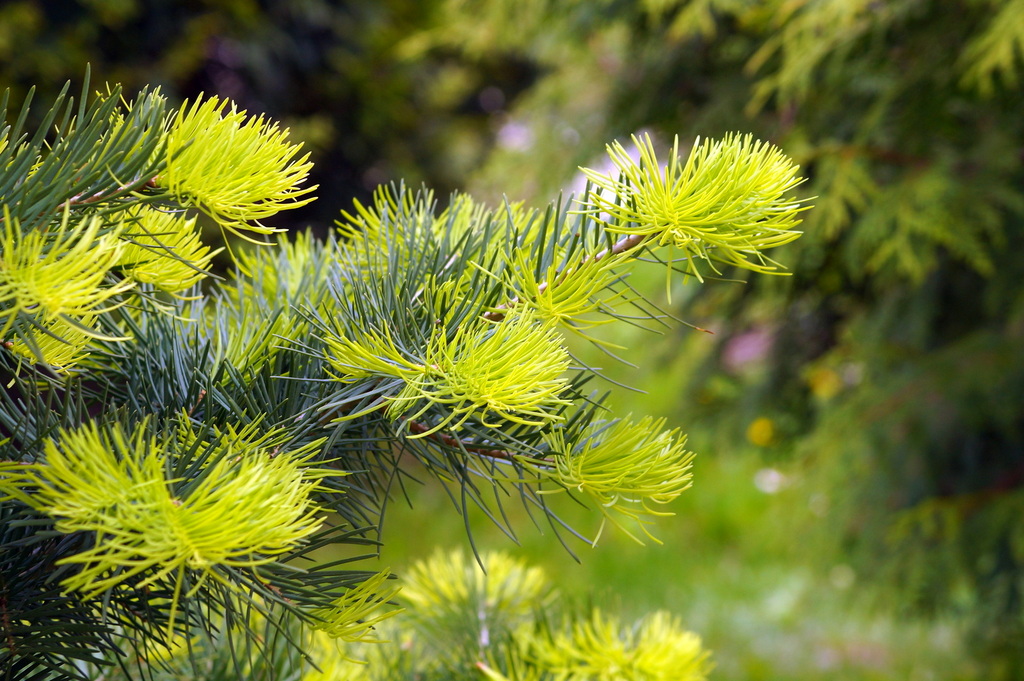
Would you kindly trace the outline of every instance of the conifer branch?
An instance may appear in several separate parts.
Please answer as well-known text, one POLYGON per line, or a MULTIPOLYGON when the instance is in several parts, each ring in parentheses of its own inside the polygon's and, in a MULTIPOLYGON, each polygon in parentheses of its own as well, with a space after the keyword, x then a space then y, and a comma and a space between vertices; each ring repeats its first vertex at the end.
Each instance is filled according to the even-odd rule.
MULTIPOLYGON (((522 458, 507 450, 484 447, 467 442, 453 435, 439 431, 432 431, 430 425, 415 421, 410 421, 406 423, 410 431, 419 434, 426 434, 426 438, 439 442, 446 446, 457 450, 479 455, 483 457, 508 461, 517 461, 522 458)), ((531 461, 546 462, 546 459, 531 459, 531 461)))
MULTIPOLYGON (((595 177, 602 191, 589 194, 574 228, 560 204, 539 213, 508 204, 499 212, 459 197, 438 216, 429 192, 380 190, 372 207, 357 206, 326 245, 304 236, 237 258, 235 279, 204 292, 199 286, 214 253, 188 215, 200 210, 236 236, 271 233, 260 220, 312 201, 308 159, 278 126, 214 97, 165 113, 162 97, 145 93, 129 106, 108 98, 80 106, 82 124, 61 123, 52 150, 39 133, 14 156, 0 147, 1 190, 0 365, 13 380, 0 403, 0 512, 29 518, 9 541, 0 525, 0 551, 18 563, 11 574, 39 576, 58 608, 69 604, 84 626, 78 639, 53 638, 67 653, 13 634, 10 625, 37 616, 3 599, 0 611, 10 654, 44 667, 54 655, 93 659, 114 649, 113 621, 135 651, 146 652, 197 632, 216 639, 224 621, 237 624, 252 651, 266 649, 248 614, 258 613, 277 639, 286 626, 271 618, 283 614, 334 638, 361 642, 388 613, 378 609, 392 594, 387 574, 315 566, 295 571, 291 561, 333 544, 365 544, 380 525, 392 483, 403 471, 395 449, 408 448, 444 485, 458 485, 457 505, 475 504, 501 525, 501 498, 485 499, 471 474, 479 473, 497 489, 513 486, 554 522, 561 523, 539 495, 551 486, 578 493, 638 541, 652 518, 689 485, 690 457, 684 437, 651 419, 605 421, 596 417, 602 407, 582 392, 594 371, 574 366, 558 324, 578 325, 591 312, 615 317, 610 305, 636 249, 692 238, 692 204, 652 217, 638 212, 651 192, 686 193, 654 176, 651 163, 619 180, 595 177), (54 550, 46 567, 19 547, 42 526, 54 550), (498 462, 506 462, 530 480, 505 475, 498 462), (467 466, 466 456, 493 462, 467 466), (326 523, 331 512, 347 524, 326 523)), ((732 161, 750 154, 755 168, 711 162, 707 186, 725 185, 703 209, 717 219, 689 254, 730 246, 740 264, 787 240, 799 202, 784 203, 774 193, 791 180, 781 156, 743 140, 723 146, 732 161)))
MULTIPOLYGON (((563 281, 590 262, 598 262, 604 258, 611 256, 620 255, 632 250, 648 239, 650 235, 634 234, 621 238, 611 246, 591 256, 587 256, 575 267, 569 270, 557 273, 557 281, 563 281)), ((496 322, 501 321, 506 317, 507 311, 512 309, 520 302, 518 297, 514 297, 510 300, 498 306, 496 310, 486 312, 482 315, 487 320, 496 322)), ((538 284, 538 293, 542 294, 550 288, 549 280, 538 284)))

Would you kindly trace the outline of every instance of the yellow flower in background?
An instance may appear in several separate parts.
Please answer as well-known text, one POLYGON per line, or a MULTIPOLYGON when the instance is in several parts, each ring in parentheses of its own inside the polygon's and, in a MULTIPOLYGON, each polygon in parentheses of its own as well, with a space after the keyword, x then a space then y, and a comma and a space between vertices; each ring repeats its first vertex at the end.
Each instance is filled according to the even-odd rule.
POLYGON ((805 381, 814 396, 823 400, 827 400, 837 395, 844 388, 844 382, 842 377, 833 369, 822 367, 817 367, 807 372, 805 377, 805 381))
POLYGON ((746 433, 747 440, 754 445, 761 447, 767 447, 773 444, 776 440, 776 429, 774 421, 767 417, 758 417, 749 424, 746 433))

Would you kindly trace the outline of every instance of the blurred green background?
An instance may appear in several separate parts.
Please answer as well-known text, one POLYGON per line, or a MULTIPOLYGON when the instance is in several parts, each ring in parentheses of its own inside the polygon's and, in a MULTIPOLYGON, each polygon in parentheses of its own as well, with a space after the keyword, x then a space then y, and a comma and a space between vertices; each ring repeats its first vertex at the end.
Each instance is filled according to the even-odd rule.
MULTIPOLYGON (((458 187, 493 202, 505 196, 538 205, 580 186, 576 168, 602 164, 603 144, 647 130, 667 149, 676 134, 685 149, 695 137, 747 131, 778 145, 802 165, 816 208, 806 214, 806 235, 778 255, 791 277, 753 277, 729 271, 703 285, 675 283, 669 300, 659 268, 638 271, 633 283, 670 312, 715 334, 670 324, 660 336, 627 328, 607 331, 637 368, 597 358, 611 376, 647 392, 614 391, 618 409, 662 416, 687 431, 698 456, 695 483, 659 527, 664 545, 637 546, 609 528, 596 548, 569 542, 583 562, 574 563, 552 534, 517 516, 519 549, 481 517, 468 519, 478 546, 506 548, 540 561, 568 595, 610 602, 632 616, 660 607, 679 613, 716 654, 716 679, 1024 679, 1024 338, 1024 182, 1024 103, 1019 80, 1024 41, 1024 0, 111 0, 6 0, 0 4, 0 82, 18 103, 33 84, 44 105, 69 78, 78 84, 90 63, 95 87, 159 85, 173 101, 213 92, 283 122, 314 155, 320 201, 282 216, 278 227, 328 229, 337 212, 384 182, 427 183, 442 197, 458 187)), ((465 527, 442 490, 412 488, 413 511, 397 499, 388 516, 382 562, 399 570, 438 546, 466 545, 465 527)), ((565 504, 566 516, 588 535, 599 521, 565 504)))

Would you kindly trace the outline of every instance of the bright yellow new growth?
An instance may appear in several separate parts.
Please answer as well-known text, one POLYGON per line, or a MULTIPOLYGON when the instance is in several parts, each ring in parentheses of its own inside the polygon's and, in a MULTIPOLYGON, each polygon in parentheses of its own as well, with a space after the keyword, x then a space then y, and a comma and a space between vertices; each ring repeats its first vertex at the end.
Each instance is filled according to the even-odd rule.
POLYGON ((590 618, 577 621, 569 629, 546 636, 531 636, 523 646, 523 656, 530 663, 550 673, 555 678, 564 681, 704 681, 711 669, 708 654, 697 635, 684 629, 676 617, 662 611, 651 614, 632 627, 623 627, 615 616, 605 615, 595 609, 590 618))
POLYGON ((358 586, 347 591, 336 599, 330 607, 316 609, 310 613, 321 621, 313 624, 314 629, 325 633, 332 638, 350 642, 369 642, 377 640, 369 635, 374 625, 401 612, 400 608, 380 612, 401 588, 396 585, 384 589, 391 571, 386 570, 369 578, 358 586))
POLYGON ((611 159, 618 169, 619 177, 587 169, 582 170, 598 189, 585 198, 584 211, 600 219, 602 212, 611 218, 604 223, 610 232, 645 236, 655 243, 681 249, 688 260, 689 272, 702 280, 696 261, 703 259, 714 272, 713 260, 760 272, 775 273, 779 265, 764 255, 762 251, 788 243, 800 236, 798 213, 807 208, 799 200, 786 197, 786 193, 802 181, 796 174, 798 167, 775 146, 752 139, 751 135, 729 135, 720 141, 698 141, 684 164, 680 162, 677 137, 669 161, 662 169, 649 137, 632 137, 641 157, 637 163, 619 142, 607 147, 611 159))
POLYGON ((356 340, 340 334, 328 336, 325 340, 327 346, 326 357, 328 362, 337 373, 332 377, 344 382, 375 376, 382 376, 412 380, 425 371, 424 365, 410 358, 398 348, 389 329, 385 327, 382 332, 363 332, 356 340))
MULTIPOLYGON (((279 555, 295 547, 319 527, 318 510, 309 496, 326 472, 303 465, 309 450, 319 442, 292 453, 271 453, 249 443, 242 432, 234 443, 224 436, 214 446, 201 480, 180 497, 174 493, 175 481, 165 477, 176 444, 147 436, 145 423, 128 436, 118 426, 103 429, 91 423, 62 433, 57 441, 46 442, 44 461, 30 466, 8 467, 0 481, 0 492, 22 500, 55 519, 57 531, 95 533, 95 546, 63 561, 81 565, 81 569, 65 578, 62 586, 87 598, 117 587, 138 574, 144 578, 133 582, 133 589, 170 577, 175 583, 175 607, 185 569, 200 572, 196 587, 210 577, 228 583, 216 572, 219 567, 244 568, 271 562, 279 555)), ((189 438, 187 426, 182 427, 183 445, 189 438)))
POLYGON ((426 618, 440 618, 446 613, 457 613, 484 608, 505 618, 518 618, 528 616, 553 596, 551 585, 543 570, 538 567, 529 567, 523 562, 500 552, 485 552, 479 557, 484 569, 473 559, 469 559, 460 551, 437 551, 430 558, 416 563, 405 575, 402 596, 412 610, 426 618))
MULTIPOLYGON (((476 418, 486 425, 495 426, 503 419, 527 425, 540 425, 561 419, 556 410, 571 403, 560 396, 568 383, 563 375, 569 367, 569 354, 562 345, 560 336, 549 326, 538 324, 527 315, 516 315, 497 323, 480 320, 461 326, 450 339, 445 328, 438 328, 429 343, 422 363, 399 349, 389 331, 362 334, 358 339, 336 336, 327 338, 327 362, 339 373, 334 377, 344 382, 375 376, 399 378, 406 383, 400 393, 390 398, 389 415, 397 420, 421 402, 420 408, 407 419, 416 420, 432 408, 442 404, 449 412, 429 429, 411 437, 423 437, 447 427, 455 431, 470 418, 476 418)), ((346 416, 352 418, 367 412, 363 411, 346 416)))
POLYGON ((537 278, 526 253, 515 250, 507 275, 511 289, 517 291, 516 304, 527 307, 539 319, 568 325, 574 328, 583 328, 613 321, 585 319, 586 315, 599 311, 611 303, 616 294, 604 294, 604 290, 617 276, 614 268, 625 258, 606 253, 600 259, 582 251, 566 263, 561 264, 553 263, 537 278))
POLYGON ((62 317, 82 318, 109 310, 122 305, 114 297, 133 288, 135 282, 127 280, 112 284, 105 283, 105 278, 120 256, 122 247, 115 231, 99 236, 103 223, 98 217, 89 217, 71 226, 69 212, 65 211, 61 223, 52 229, 24 233, 5 205, 0 234, 0 317, 3 321, 0 337, 6 337, 19 313, 31 314, 39 324, 51 323, 62 317))
POLYGON ((137 281, 152 284, 161 290, 173 293, 187 289, 207 276, 207 270, 213 257, 221 250, 213 251, 202 243, 199 231, 195 226, 196 218, 187 219, 180 215, 165 212, 142 206, 130 210, 125 217, 126 230, 120 236, 125 243, 117 265, 137 281))
MULTIPOLYGON (((59 318, 41 324, 44 330, 33 329, 30 333, 31 341, 44 361, 59 373, 65 373, 76 365, 88 352, 88 345, 94 335, 79 327, 91 328, 95 318, 94 314, 75 320, 78 325, 72 325, 63 319, 59 318)), ((11 352, 33 362, 37 360, 35 352, 27 343, 19 339, 13 339, 10 348, 11 352)))
POLYGON ((267 234, 277 231, 258 222, 285 209, 293 209, 311 202, 315 198, 306 196, 317 187, 300 188, 312 166, 306 155, 296 159, 302 145, 289 144, 287 130, 281 130, 276 123, 268 124, 262 116, 248 117, 227 101, 212 97, 204 100, 201 96, 190 105, 186 102, 170 122, 167 139, 167 169, 157 180, 184 203, 196 206, 214 218, 221 226, 237 235, 248 238, 243 232, 267 234))
MULTIPOLYGON (((546 439, 554 454, 551 466, 532 463, 538 470, 567 489, 582 492, 594 500, 605 517, 633 538, 640 541, 618 521, 613 512, 634 521, 648 538, 658 542, 646 527, 652 517, 672 514, 652 508, 651 504, 663 505, 672 501, 691 485, 693 453, 684 449, 686 437, 677 430, 663 431, 665 420, 646 417, 637 422, 624 419, 605 429, 593 427, 574 443, 567 443, 562 431, 553 431, 546 439)), ((522 459, 529 464, 532 460, 522 459)))
POLYGON ((401 403, 425 400, 425 405, 409 418, 414 420, 435 405, 447 405, 450 415, 419 436, 424 436, 450 425, 455 430, 472 417, 493 428, 503 419, 526 425, 538 426, 561 419, 556 409, 571 402, 560 397, 567 384, 564 375, 569 366, 569 354, 562 345, 560 336, 549 326, 537 324, 527 315, 515 315, 496 323, 481 321, 461 326, 451 338, 440 328, 429 344, 424 370, 407 383, 405 390, 395 399, 396 411, 402 410, 401 403))

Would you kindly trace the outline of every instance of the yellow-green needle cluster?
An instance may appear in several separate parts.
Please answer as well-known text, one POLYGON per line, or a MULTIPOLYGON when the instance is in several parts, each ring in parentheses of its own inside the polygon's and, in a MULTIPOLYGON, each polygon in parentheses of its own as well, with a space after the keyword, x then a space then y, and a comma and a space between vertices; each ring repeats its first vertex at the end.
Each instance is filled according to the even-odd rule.
POLYGON ((276 231, 259 222, 280 211, 307 204, 315 187, 303 186, 312 164, 282 129, 258 116, 248 116, 226 100, 202 97, 168 114, 165 99, 158 92, 142 93, 133 103, 121 102, 117 89, 79 109, 80 121, 69 107, 52 143, 38 136, 33 143, 10 147, 5 136, 10 130, 0 130, 0 207, 0 340, 17 355, 65 373, 87 356, 91 339, 111 340, 117 336, 99 330, 101 315, 156 291, 180 296, 207 277, 212 258, 220 251, 202 242, 195 210, 208 214, 225 229, 244 238, 276 231), (25 183, 11 183, 7 178, 22 169, 28 174, 25 183))
POLYGON ((19 314, 29 314, 41 323, 51 323, 56 320, 97 314, 124 304, 117 296, 132 288, 134 282, 124 281, 106 286, 106 276, 119 260, 123 248, 116 232, 100 235, 105 223, 97 217, 89 217, 73 222, 67 210, 52 230, 23 232, 20 222, 5 205, 0 235, 0 314, 3 324, 0 335, 6 337, 19 314))
POLYGON ((546 436, 554 456, 550 466, 536 463, 531 464, 542 474, 554 480, 565 489, 580 492, 591 498, 607 519, 631 536, 636 538, 617 516, 633 521, 645 535, 657 542, 646 527, 652 517, 672 514, 653 507, 668 504, 691 485, 694 453, 685 449, 686 437, 677 430, 665 431, 665 420, 644 417, 637 421, 624 419, 611 424, 592 425, 588 430, 570 439, 561 431, 555 430, 546 436))
POLYGON ((143 205, 125 212, 125 231, 120 235, 125 244, 117 263, 127 276, 138 282, 152 284, 157 288, 170 293, 181 292, 195 285, 205 277, 213 257, 223 249, 212 250, 201 242, 201 235, 196 226, 196 217, 187 218, 180 214, 161 211, 143 205))
POLYGON ((62 587, 88 598, 129 583, 135 589, 167 580, 173 583, 176 602, 187 576, 195 589, 209 578, 231 586, 219 570, 225 567, 253 567, 273 562, 277 556, 296 547, 319 528, 322 521, 313 494, 327 470, 308 467, 306 460, 319 442, 292 452, 278 452, 253 445, 244 434, 229 431, 211 443, 197 440, 186 420, 176 424, 177 441, 155 437, 145 421, 129 433, 117 425, 107 428, 93 423, 62 432, 55 440, 45 441, 42 461, 31 465, 8 463, 0 467, 0 489, 7 498, 17 499, 55 519, 56 529, 64 533, 87 532, 95 535, 95 545, 61 561, 80 566, 62 581, 62 587), (178 457, 190 455, 201 458, 201 474, 187 486, 169 474, 178 457))
POLYGON ((654 612, 630 627, 624 625, 618 618, 595 609, 589 617, 566 623, 563 629, 527 639, 522 644, 522 656, 533 665, 549 672, 555 678, 567 681, 704 681, 710 671, 709 657, 697 635, 683 628, 678 618, 663 611, 654 612))
POLYGON ((375 376, 401 379, 404 383, 401 390, 388 398, 387 412, 393 418, 419 419, 428 411, 442 404, 447 413, 428 428, 421 430, 412 437, 423 437, 443 429, 457 431, 470 417, 487 426, 497 426, 504 420, 536 427, 560 419, 559 408, 571 405, 562 395, 568 383, 564 375, 569 366, 569 356, 556 332, 549 326, 537 323, 527 315, 506 316, 501 322, 478 321, 458 328, 450 338, 441 325, 428 342, 421 358, 413 358, 398 348, 390 331, 374 334, 363 334, 358 340, 339 336, 327 336, 327 360, 342 383, 375 376))
POLYGON ((606 254, 599 258, 594 254, 581 251, 560 264, 552 263, 538 276, 533 271, 527 254, 522 251, 514 251, 508 274, 510 288, 519 292, 516 303, 529 311, 539 319, 556 323, 572 329, 576 329, 613 322, 611 318, 595 319, 593 315, 609 308, 621 294, 608 292, 612 282, 619 277, 622 266, 631 256, 624 254, 606 254))
MULTIPOLYGON (((416 382, 408 386, 408 397, 415 399, 422 397, 434 403, 447 405, 451 410, 453 426, 458 427, 471 416, 478 418, 483 424, 498 427, 503 419, 525 425, 540 426, 558 419, 557 408, 571 404, 562 395, 567 383, 564 375, 569 366, 569 356, 554 329, 535 322, 527 316, 511 316, 498 323, 482 322, 460 327, 452 337, 439 333, 429 346, 426 359, 427 369, 416 382)), ((434 428, 444 427, 443 421, 434 428)))
POLYGON ((224 228, 237 235, 245 237, 245 232, 268 234, 276 231, 258 222, 284 209, 292 209, 310 203, 315 186, 300 187, 312 166, 307 155, 297 158, 300 146, 288 142, 288 130, 281 130, 276 123, 268 123, 262 116, 248 117, 231 102, 214 97, 205 99, 201 96, 189 105, 187 101, 172 119, 167 136, 167 168, 158 179, 158 185, 167 188, 187 205, 194 205, 213 217, 224 228))
POLYGON ((680 161, 677 137, 670 158, 664 166, 659 162, 650 136, 632 137, 640 158, 636 161, 620 143, 609 145, 608 152, 619 176, 583 169, 596 188, 584 198, 584 210, 604 221, 609 232, 627 235, 643 235, 658 244, 680 249, 687 260, 688 272, 702 280, 698 260, 717 273, 713 260, 764 273, 776 273, 780 266, 762 252, 798 239, 799 213, 808 207, 787 193, 803 180, 797 175, 798 167, 777 148, 746 135, 731 134, 720 140, 698 140, 685 162, 680 161))
POLYGON ((80 362, 88 353, 88 346, 96 335, 93 325, 96 319, 95 314, 85 314, 76 319, 66 318, 57 318, 47 321, 36 321, 34 326, 25 336, 9 341, 9 350, 17 357, 32 363, 42 356, 50 367, 60 374, 66 373, 80 362))
POLYGON ((331 639, 349 642, 377 642, 373 632, 374 627, 384 620, 400 613, 400 609, 384 609, 384 607, 401 589, 393 582, 389 584, 390 570, 385 570, 367 579, 357 586, 343 593, 328 607, 311 610, 314 629, 327 634, 331 639))

